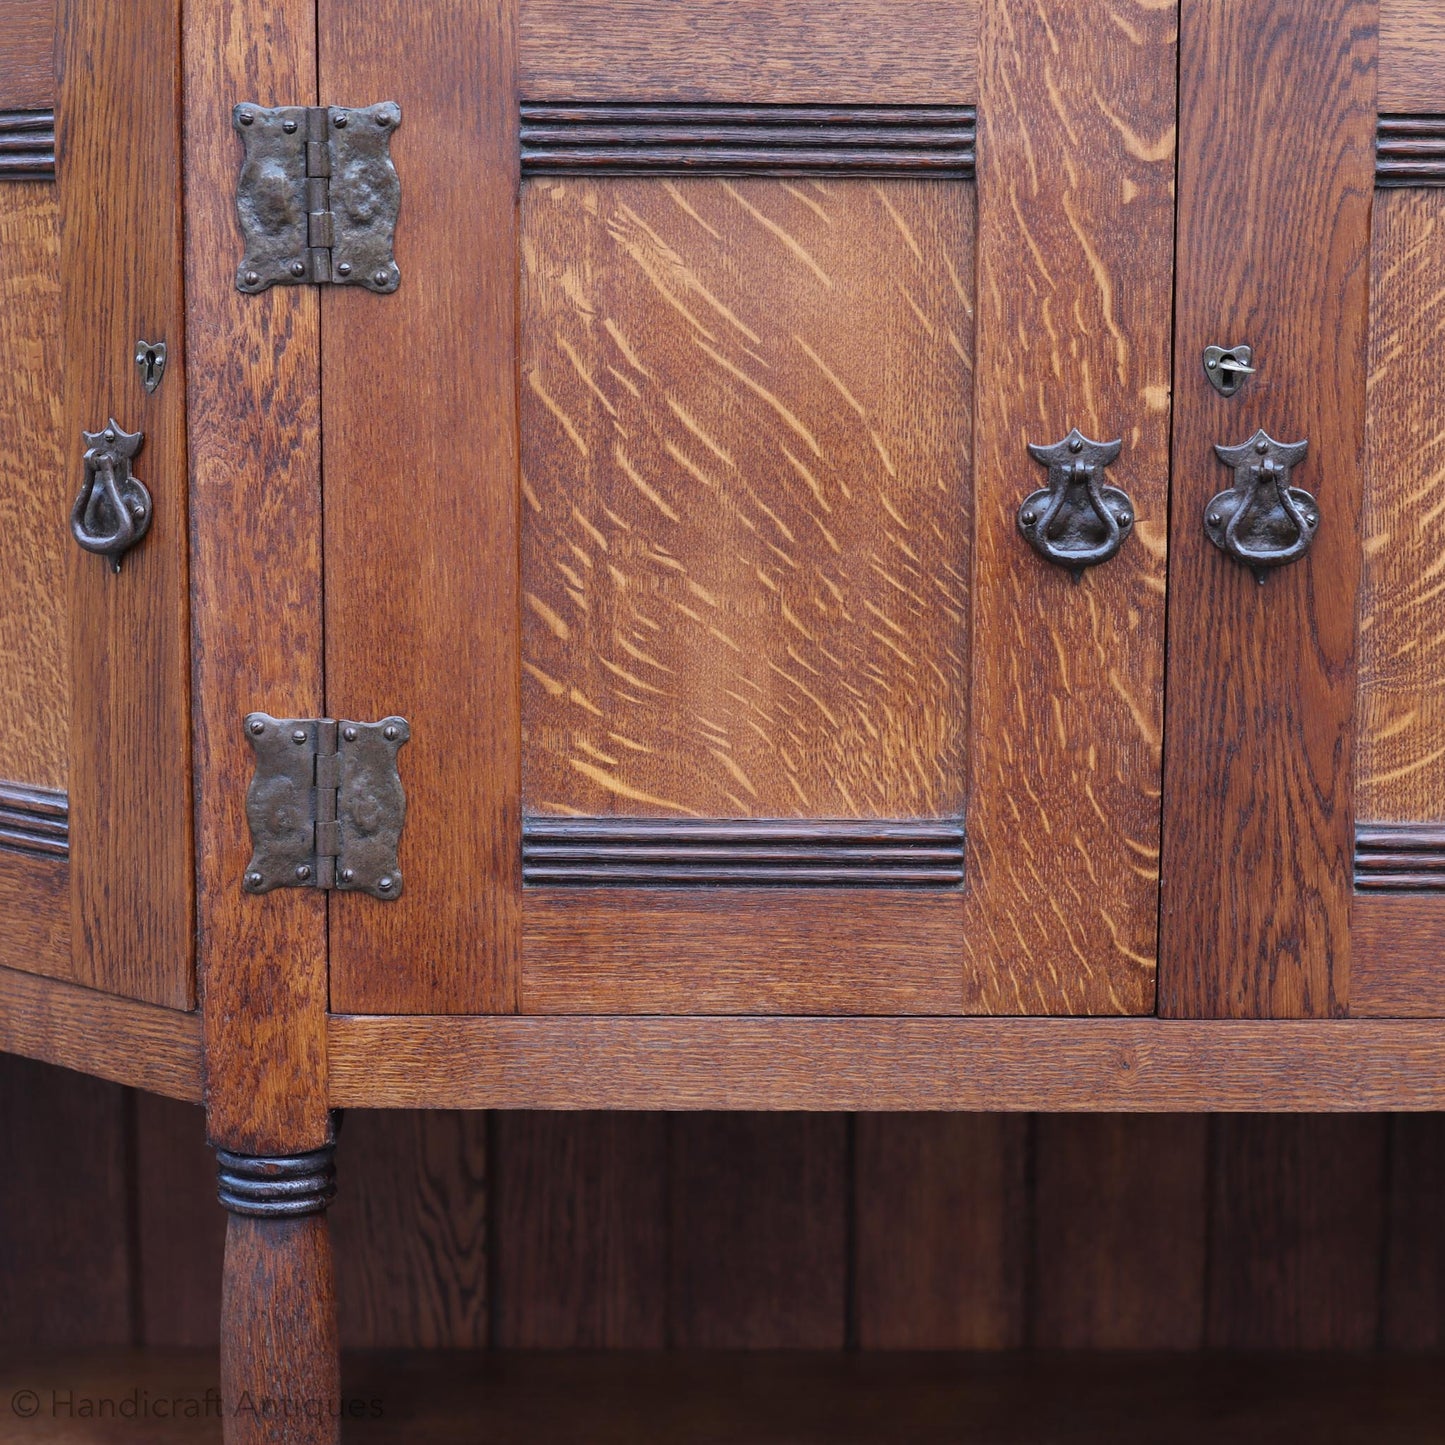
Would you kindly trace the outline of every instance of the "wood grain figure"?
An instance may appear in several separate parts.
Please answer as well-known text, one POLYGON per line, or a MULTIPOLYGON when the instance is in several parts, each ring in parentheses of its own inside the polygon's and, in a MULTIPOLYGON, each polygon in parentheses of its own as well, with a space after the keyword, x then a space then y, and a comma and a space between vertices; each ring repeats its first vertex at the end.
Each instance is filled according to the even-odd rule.
POLYGON ((522 300, 524 805, 535 812, 694 817, 949 817, 962 809, 967 726, 969 429, 972 198, 960 183, 744 180, 567 180, 530 181, 524 191, 522 300))
POLYGON ((1061 9, 1040 0, 988 0, 982 11, 979 105, 974 611, 964 975, 964 1010, 977 1013, 1145 1014, 1154 1004, 1163 651, 1175 101, 1175 28, 1173 7, 1129 0, 1090 0, 1061 9), (1075 582, 1032 552, 1016 529, 1017 508, 1043 477, 1025 448, 1058 442, 1074 427, 1097 441, 1124 440, 1107 480, 1130 494, 1138 521, 1118 556, 1075 582), (1128 96, 1128 123, 1110 98, 1128 96))
POLYGON ((1022 1347, 1028 1331, 1029 1179, 1030 1120, 997 1114, 864 1114, 857 1116, 851 1185, 854 1216, 854 1314, 857 1348, 864 1350, 999 1350, 1022 1347))
POLYGON ((515 0, 436 7, 386 0, 362 8, 329 0, 319 7, 321 90, 397 101, 404 117, 392 144, 403 192, 395 255, 403 278, 396 296, 380 298, 354 287, 332 288, 324 298, 323 413, 326 508, 326 690, 331 716, 372 719, 401 712, 412 727, 401 767, 409 811, 399 850, 406 894, 392 904, 338 896, 329 915, 333 1006, 355 1011, 506 1012, 517 1008, 520 967, 519 665, 517 651, 516 194, 518 179, 515 0))
POLYGON ((1377 192, 1372 240, 1364 503, 1357 705, 1356 816, 1370 822, 1445 822, 1445 505, 1445 438, 1437 422, 1445 400, 1445 382, 1436 359, 1445 324, 1445 191, 1423 188, 1377 192))
MULTIPOLYGON (((114 576, 104 561, 66 540, 69 639, 72 961, 77 982, 181 1009, 194 1006, 194 885, 190 761, 191 682, 184 284, 182 254, 179 0, 144 0, 118 7, 101 0, 61 0, 57 14, 59 70, 57 102, 61 277, 64 482, 73 497, 84 479, 82 434, 115 422, 146 437, 135 469, 155 498, 151 529, 114 576), (166 384, 147 395, 133 360, 138 337, 168 343, 166 384)), ((58 497, 49 514, 59 535, 67 514, 58 497)))
POLYGON ((322 667, 319 306, 312 289, 286 287, 247 297, 235 290, 234 272, 241 245, 233 198, 242 149, 229 126, 216 123, 243 96, 261 103, 309 103, 315 96, 315 15, 305 1, 270 9, 266 45, 254 46, 250 8, 238 0, 226 0, 195 15, 185 31, 187 174, 191 181, 187 257, 190 418, 194 429, 192 527, 197 723, 195 738, 201 987, 207 1032, 208 1128, 215 1143, 256 1154, 317 1148, 329 1138, 324 1020, 327 1003, 326 900, 319 892, 287 889, 259 898, 243 894, 240 883, 251 848, 244 803, 255 760, 240 723, 257 708, 279 716, 319 716, 323 713, 322 667))
POLYGON ((53 105, 56 92, 56 0, 4 0, 0 5, 0 23, 3 27, 3 44, 0 48, 0 110, 43 108, 53 105))
POLYGON ((1348 1008, 1354 828, 1352 748, 1365 413, 1366 321, 1374 163, 1376 11, 1372 0, 1310 0, 1281 9, 1267 0, 1186 0, 1182 7, 1180 197, 1170 574, 1170 621, 1160 1011, 1171 1016, 1331 1016, 1348 1008), (1317 496, 1322 523, 1308 555, 1259 582, 1209 541, 1201 519, 1209 499, 1230 482, 1213 448, 1247 441, 1259 427, 1284 442, 1308 439, 1309 451, 1293 480, 1317 496), (1201 366, 1205 346, 1252 345, 1257 372, 1233 398, 1215 393, 1201 366))
POLYGON ((1445 16, 1436 0, 1379 0, 1379 112, 1445 112, 1445 16))
POLYGON ((825 8, 778 4, 771 0, 627 0, 523 0, 520 9, 521 90, 527 100, 686 100, 724 102, 960 104, 976 100, 978 0, 831 0, 825 8))
POLYGON ((70 540, 62 521, 73 498, 65 473, 61 437, 59 220, 54 188, 34 183, 0 187, 0 252, 6 259, 0 271, 0 342, 9 361, 0 372, 0 407, 5 443, 0 462, 0 672, 13 699, 25 709, 28 725, 0 730, 0 779, 59 789, 67 785, 69 713, 69 629, 64 604, 70 540))

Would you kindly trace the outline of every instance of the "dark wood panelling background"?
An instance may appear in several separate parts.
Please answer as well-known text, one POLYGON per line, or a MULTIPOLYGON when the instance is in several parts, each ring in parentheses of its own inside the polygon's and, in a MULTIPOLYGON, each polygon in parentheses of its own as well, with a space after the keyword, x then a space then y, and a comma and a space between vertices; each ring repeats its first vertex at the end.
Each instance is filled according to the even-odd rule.
MULTIPOLYGON (((340 1195, 333 1211, 343 1343, 359 1347, 706 1348, 1110 1349, 1211 1347, 1440 1350, 1445 1338, 1445 1116, 1142 1116, 352 1113, 339 1141, 340 1195)), ((0 1343, 210 1345, 217 1338, 222 1220, 200 1110, 8 1056, 0 1072, 0 1343)))

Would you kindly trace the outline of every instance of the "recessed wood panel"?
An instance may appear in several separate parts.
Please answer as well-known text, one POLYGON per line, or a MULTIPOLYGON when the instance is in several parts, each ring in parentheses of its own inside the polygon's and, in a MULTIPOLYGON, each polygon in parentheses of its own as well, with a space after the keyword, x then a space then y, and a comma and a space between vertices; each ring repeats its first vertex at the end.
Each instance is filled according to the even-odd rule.
POLYGON ((1371 264, 1370 345, 1366 425, 1366 470, 1360 620, 1356 779, 1357 817, 1370 822, 1424 822, 1445 819, 1445 426, 1445 378, 1439 360, 1445 334, 1445 189, 1413 188, 1376 191, 1371 264))
POLYGON ((530 100, 626 99, 862 103, 961 103, 975 99, 977 0, 831 0, 824 6, 774 0, 522 0, 520 21, 520 55, 523 95, 530 100))
POLYGON ((0 368, 0 680, 12 717, 23 713, 25 725, 0 727, 0 779, 60 789, 66 786, 70 684, 66 600, 66 562, 71 543, 66 522, 71 498, 66 493, 60 437, 61 383, 59 360, 59 226, 54 186, 32 182, 0 185, 0 350, 6 361, 0 368))
POLYGON ((944 817, 962 811, 967 719, 969 452, 973 199, 966 184, 916 181, 646 180, 533 180, 524 191, 522 301, 524 805, 529 812, 719 817, 944 817))

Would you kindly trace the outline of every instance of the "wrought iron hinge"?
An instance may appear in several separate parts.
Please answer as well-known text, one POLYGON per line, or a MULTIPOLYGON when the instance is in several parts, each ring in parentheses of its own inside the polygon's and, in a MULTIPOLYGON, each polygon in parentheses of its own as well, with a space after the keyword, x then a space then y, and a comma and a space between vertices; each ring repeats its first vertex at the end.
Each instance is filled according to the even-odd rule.
POLYGON ((361 108, 237 105, 232 123, 246 146, 235 199, 246 248, 235 282, 241 291, 254 294, 276 284, 335 283, 389 293, 397 289, 401 277, 392 252, 400 199, 400 183, 390 155, 390 137, 401 122, 401 109, 394 101, 361 108))
POLYGON ((247 811, 254 851, 244 877, 245 891, 260 894, 282 887, 311 887, 366 892, 387 902, 401 896, 403 883, 396 852, 405 817, 405 795, 397 768, 397 753, 410 737, 407 720, 393 716, 372 724, 322 719, 278 718, 255 712, 245 718, 245 732, 256 754, 256 770, 247 794, 247 811))

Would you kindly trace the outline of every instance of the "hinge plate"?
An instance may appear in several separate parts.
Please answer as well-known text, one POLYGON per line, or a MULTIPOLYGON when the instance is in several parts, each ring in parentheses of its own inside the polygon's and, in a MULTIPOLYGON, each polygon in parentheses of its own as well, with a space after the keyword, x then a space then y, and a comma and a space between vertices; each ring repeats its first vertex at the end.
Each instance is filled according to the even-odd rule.
POLYGON ((400 201, 400 182, 390 154, 390 138, 402 119, 399 104, 387 101, 362 108, 236 105, 232 122, 245 147, 235 202, 246 248, 235 281, 241 291, 255 294, 277 284, 329 283, 360 286, 383 294, 396 290, 401 277, 392 252, 400 201))
POLYGON ((258 711, 245 717, 245 733, 255 752, 256 769, 247 794, 247 811, 254 851, 242 884, 247 892, 261 894, 282 887, 312 887, 365 892, 386 902, 400 897, 404 886, 396 852, 405 818, 405 795, 397 767, 397 754, 410 735, 406 719, 393 716, 372 724, 311 718, 276 718, 258 711))

